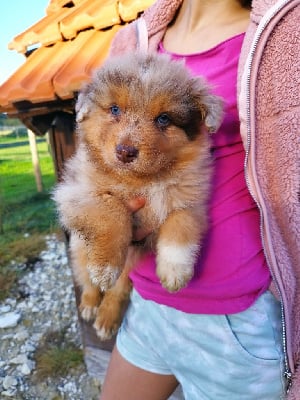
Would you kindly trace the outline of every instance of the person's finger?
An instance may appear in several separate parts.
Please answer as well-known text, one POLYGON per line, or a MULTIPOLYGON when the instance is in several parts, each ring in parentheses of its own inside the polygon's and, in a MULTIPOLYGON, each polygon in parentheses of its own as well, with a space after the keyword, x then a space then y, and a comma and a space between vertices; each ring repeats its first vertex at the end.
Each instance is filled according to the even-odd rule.
POLYGON ((142 197, 136 197, 127 201, 126 204, 129 210, 133 213, 137 211, 145 205, 146 200, 142 197))

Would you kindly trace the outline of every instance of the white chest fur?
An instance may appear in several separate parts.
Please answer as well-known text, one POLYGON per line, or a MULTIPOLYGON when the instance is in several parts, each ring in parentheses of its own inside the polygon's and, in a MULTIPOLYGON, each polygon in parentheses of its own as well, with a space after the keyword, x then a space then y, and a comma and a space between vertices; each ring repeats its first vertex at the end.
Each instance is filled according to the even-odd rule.
POLYGON ((151 186, 147 188, 147 200, 148 198, 149 205, 153 212, 160 224, 161 223, 165 220, 165 219, 167 215, 169 206, 168 208, 169 203, 168 198, 168 194, 167 185, 164 183, 160 183, 158 182, 151 185, 151 186))

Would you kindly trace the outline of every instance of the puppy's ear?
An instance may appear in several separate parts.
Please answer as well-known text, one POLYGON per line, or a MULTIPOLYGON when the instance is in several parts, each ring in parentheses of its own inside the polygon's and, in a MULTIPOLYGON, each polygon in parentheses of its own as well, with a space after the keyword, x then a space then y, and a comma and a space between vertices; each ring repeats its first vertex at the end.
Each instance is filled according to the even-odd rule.
POLYGON ((202 105, 204 109, 204 122, 207 129, 209 133, 215 133, 219 128, 222 122, 223 118, 223 100, 219 97, 215 95, 209 93, 205 93, 202 97, 202 105))
POLYGON ((90 84, 86 84, 83 88, 79 93, 76 103, 75 107, 76 115, 76 121, 77 123, 81 122, 88 116, 92 106, 93 100, 92 102, 91 94, 91 90, 90 84))
POLYGON ((219 128, 222 122, 223 118, 223 100, 219 97, 211 93, 211 89, 204 79, 200 77, 193 77, 193 83, 194 93, 196 93, 195 97, 205 125, 209 133, 215 133, 219 128))

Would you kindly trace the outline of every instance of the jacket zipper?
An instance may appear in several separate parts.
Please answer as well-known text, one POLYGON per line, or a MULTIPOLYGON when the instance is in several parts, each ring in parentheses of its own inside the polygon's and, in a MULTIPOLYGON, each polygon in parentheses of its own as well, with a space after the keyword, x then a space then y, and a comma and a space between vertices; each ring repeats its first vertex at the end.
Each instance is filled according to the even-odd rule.
MULTIPOLYGON (((262 208, 255 195, 251 187, 247 170, 247 166, 249 161, 249 152, 251 140, 251 130, 250 121, 251 117, 250 112, 250 92, 251 70, 254 57, 260 39, 266 27, 279 11, 281 11, 291 0, 284 0, 279 4, 272 8, 267 16, 259 25, 246 63, 247 68, 246 77, 246 108, 247 112, 246 116, 247 128, 247 138, 245 160, 244 166, 246 183, 249 191, 256 203, 260 213, 260 233, 262 242, 266 249, 266 244, 263 226, 265 222, 262 208)), ((287 393, 288 393, 292 383, 292 375, 289 362, 287 347, 286 321, 285 317, 283 295, 274 273, 274 268, 270 268, 272 264, 266 250, 265 254, 273 280, 274 281, 281 300, 281 312, 282 338, 285 369, 284 374, 287 384, 287 393)))

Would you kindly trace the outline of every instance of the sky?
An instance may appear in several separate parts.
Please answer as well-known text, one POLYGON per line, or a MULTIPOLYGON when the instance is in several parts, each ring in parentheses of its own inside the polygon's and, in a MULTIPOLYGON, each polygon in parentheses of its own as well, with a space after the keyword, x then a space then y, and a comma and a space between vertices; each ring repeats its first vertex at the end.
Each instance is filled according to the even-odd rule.
POLYGON ((0 4, 1 16, 2 14, 0 25, 0 85, 12 75, 18 68, 21 65, 25 62, 25 56, 15 50, 8 50, 8 43, 12 41, 13 38, 24 31, 46 15, 46 9, 49 3, 49 0, 1 0, 0 4))

